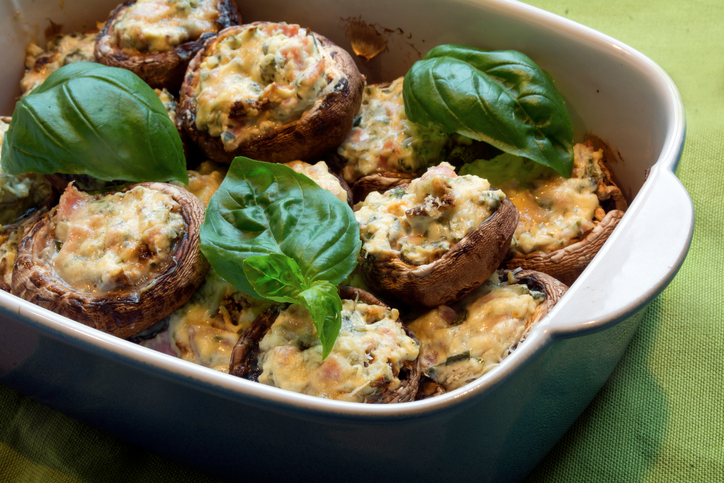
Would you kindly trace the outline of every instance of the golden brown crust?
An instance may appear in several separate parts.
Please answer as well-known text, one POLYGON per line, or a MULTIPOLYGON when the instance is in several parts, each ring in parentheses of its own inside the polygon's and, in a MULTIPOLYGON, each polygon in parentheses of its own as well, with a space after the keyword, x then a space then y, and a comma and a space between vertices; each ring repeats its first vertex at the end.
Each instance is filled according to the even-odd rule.
MULTIPOLYGON (((597 189, 595 193, 602 207, 597 210, 594 228, 586 233, 579 239, 565 247, 551 251, 540 250, 526 254, 517 254, 507 259, 504 263, 505 267, 511 269, 518 267, 528 270, 534 270, 546 273, 569 285, 573 284, 583 271, 593 259, 621 220, 627 207, 627 202, 621 191, 615 183, 612 174, 606 165, 608 158, 604 157, 599 163, 604 176, 603 180, 599 181, 597 189)), ((599 139, 598 144, 587 141, 595 147, 603 149, 599 139)), ((606 146, 603 153, 610 152, 606 146)))
POLYGON ((508 251, 518 220, 518 212, 514 205, 506 198, 498 209, 483 223, 454 246, 438 260, 427 265, 417 266, 409 265, 397 256, 379 260, 367 255, 363 249, 360 255, 361 272, 366 284, 374 291, 384 297, 396 298, 410 305, 419 305, 430 307, 449 304, 459 300, 486 281, 498 268, 508 251))
MULTIPOLYGON (((545 300, 538 305, 533 314, 526 322, 524 334, 528 333, 529 329, 545 317, 568 290, 567 286, 551 276, 544 273, 531 270, 514 270, 502 269, 497 271, 501 280, 506 280, 509 272, 512 272, 518 282, 524 284, 531 290, 541 292, 545 294, 545 300)), ((423 374, 415 400, 419 400, 437 396, 446 393, 445 387, 423 374)), ((521 339, 508 350, 510 351, 514 350, 525 339, 525 335, 521 339)))
MULTIPOLYGON (((524 283, 529 289, 545 293, 546 298, 544 302, 540 303, 537 307, 533 316, 526 322, 526 329, 537 323, 547 315, 568 290, 568 286, 557 279, 545 273, 532 270, 513 270, 512 273, 519 283, 524 283)), ((507 278, 507 273, 512 271, 507 269, 503 269, 499 271, 501 280, 507 278)))
POLYGON ((186 233, 176 247, 172 260, 159 276, 138 286, 103 294, 81 293, 69 287, 55 276, 52 266, 39 259, 37 253, 45 244, 53 242, 54 238, 51 218, 55 210, 48 213, 26 231, 18 249, 12 280, 12 293, 24 299, 81 323, 123 338, 129 337, 150 327, 185 303, 203 281, 209 266, 199 250, 199 229, 204 217, 204 206, 195 196, 183 189, 166 183, 142 183, 134 186, 142 186, 170 194, 181 206, 181 213, 187 225, 186 233))
MULTIPOLYGON (((151 54, 137 53, 132 54, 126 53, 112 43, 115 23, 127 8, 134 4, 137 0, 130 0, 121 4, 112 11, 106 23, 99 33, 96 42, 94 54, 97 61, 108 66, 124 68, 130 70, 139 76, 152 87, 163 88, 177 92, 182 82, 189 62, 193 57, 203 46, 205 41, 216 33, 203 34, 200 38, 182 43, 170 51, 151 54)), ((234 0, 218 0, 220 14, 216 22, 219 31, 231 26, 241 24, 241 15, 234 0)))
MULTIPOLYGON (((243 334, 232 351, 229 370, 229 374, 257 382, 261 371, 257 364, 259 353, 259 343, 277 318, 280 312, 280 306, 277 306, 262 313, 243 334)), ((419 357, 414 361, 407 361, 402 364, 399 376, 401 384, 396 390, 387 389, 383 391, 374 398, 367 400, 368 403, 395 403, 413 401, 418 392, 418 387, 421 375, 421 369, 419 357)), ((341 299, 358 300, 369 305, 387 306, 372 294, 356 287, 340 286, 339 291, 341 299)), ((408 336, 416 340, 414 334, 400 321, 401 325, 408 336)))
POLYGON ((299 119, 251 139, 244 141, 233 151, 226 151, 220 138, 210 136, 207 131, 199 131, 196 127, 196 106, 195 93, 199 80, 199 70, 204 54, 209 51, 224 38, 252 25, 264 25, 270 22, 255 22, 251 24, 230 28, 221 32, 214 38, 208 40, 201 51, 190 62, 180 93, 180 99, 178 111, 182 126, 189 136, 206 154, 211 159, 219 162, 230 163, 236 156, 245 156, 252 159, 278 163, 300 160, 311 162, 322 158, 323 154, 339 145, 351 131, 354 119, 361 103, 364 86, 364 80, 352 58, 346 51, 321 35, 313 33, 319 46, 329 52, 337 67, 343 74, 332 89, 299 119))

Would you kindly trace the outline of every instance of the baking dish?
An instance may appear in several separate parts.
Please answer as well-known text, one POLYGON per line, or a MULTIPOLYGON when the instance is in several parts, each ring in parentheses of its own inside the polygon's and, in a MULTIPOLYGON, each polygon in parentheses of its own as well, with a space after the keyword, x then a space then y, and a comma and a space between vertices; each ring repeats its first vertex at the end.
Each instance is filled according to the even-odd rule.
MULTIPOLYGON (((154 352, 75 323, 0 292, 0 381, 46 404, 130 442, 206 472, 230 479, 283 477, 293 479, 433 479, 465 477, 483 481, 519 480, 535 466, 593 398, 623 353, 648 303, 669 283, 684 260, 694 230, 692 200, 673 174, 684 142, 684 110, 674 83, 657 65, 633 49, 582 26, 519 3, 470 1, 372 1, 363 3, 321 0, 302 4, 270 0, 261 4, 239 5, 245 21, 264 20, 300 22, 348 49, 347 28, 354 19, 370 24, 388 41, 388 50, 359 66, 372 82, 393 79, 435 44, 454 42, 494 49, 517 49, 529 55, 554 77, 572 112, 577 140, 589 131, 608 141, 622 159, 611 167, 632 205, 607 244, 554 310, 500 366, 471 385, 430 400, 387 406, 360 405, 317 399, 247 382, 154 352)), ((48 19, 63 25, 66 32, 90 27, 116 4, 112 1, 84 2, 35 0, 0 4, 4 66, 0 80, 5 87, 0 114, 10 114, 22 71, 24 46, 32 36, 41 40, 48 19)))

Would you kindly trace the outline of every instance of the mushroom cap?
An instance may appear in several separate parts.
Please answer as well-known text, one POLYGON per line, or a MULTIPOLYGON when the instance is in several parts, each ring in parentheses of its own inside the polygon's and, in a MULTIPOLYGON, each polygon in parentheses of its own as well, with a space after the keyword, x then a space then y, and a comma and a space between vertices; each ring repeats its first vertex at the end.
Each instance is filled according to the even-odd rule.
MULTIPOLYGON (((166 88, 171 91, 177 91, 182 83, 189 61, 203 46, 205 41, 216 33, 206 33, 197 39, 184 42, 169 51, 154 53, 124 53, 119 47, 112 44, 115 23, 130 6, 136 3, 136 0, 129 0, 116 7, 110 14, 109 18, 97 37, 94 53, 96 60, 104 65, 128 69, 136 74, 152 87, 159 88, 166 88)), ((219 31, 230 26, 237 25, 241 22, 241 15, 234 0, 218 0, 219 18, 215 21, 219 31)))
MULTIPOLYGON (((259 343, 275 321, 281 311, 281 306, 277 306, 261 314, 244 333, 237 343, 232 352, 230 363, 229 374, 257 382, 261 371, 257 364, 259 353, 259 343)), ((400 369, 399 377, 401 384, 396 390, 386 389, 366 402, 370 403, 393 403, 413 401, 417 395, 421 372, 419 357, 414 361, 404 361, 400 369)), ((387 307, 372 294, 359 288, 344 286, 339 286, 339 293, 341 298, 351 300, 358 300, 369 305, 377 305, 387 307)), ((400 321, 405 333, 410 337, 416 340, 413 333, 400 321)))
POLYGON ((507 253, 518 222, 518 211, 510 200, 505 198, 498 209, 485 221, 456 244, 437 261, 419 266, 410 265, 397 256, 379 259, 366 255, 363 248, 360 258, 360 266, 364 281, 375 293, 400 300, 410 305, 420 305, 428 307, 450 304, 460 299, 482 284, 497 270, 507 253))
POLYGON ((24 299, 86 325, 123 338, 127 338, 150 327, 185 303, 202 282, 209 268, 208 263, 199 251, 199 229, 204 217, 204 206, 194 195, 179 187, 164 183, 142 183, 137 185, 169 194, 181 207, 181 214, 187 226, 186 233, 177 244, 172 259, 158 276, 135 286, 102 294, 77 291, 55 276, 53 267, 38 256, 45 245, 54 241, 52 218, 55 209, 45 215, 27 230, 18 248, 12 279, 12 293, 24 299))
POLYGON ((190 63, 181 89, 178 111, 182 126, 192 140, 204 151, 207 156, 215 161, 229 163, 237 156, 244 156, 257 160, 280 163, 296 160, 315 161, 321 158, 324 153, 338 146, 347 136, 352 129, 354 118, 360 107, 364 85, 364 79, 348 52, 321 35, 313 33, 320 48, 326 50, 342 74, 335 85, 298 119, 255 137, 242 141, 237 148, 231 151, 226 151, 220 137, 211 137, 207 131, 199 131, 196 126, 196 106, 195 93, 199 81, 200 67, 204 55, 228 35, 232 35, 244 28, 269 24, 271 22, 256 22, 226 29, 207 41, 203 48, 190 63))

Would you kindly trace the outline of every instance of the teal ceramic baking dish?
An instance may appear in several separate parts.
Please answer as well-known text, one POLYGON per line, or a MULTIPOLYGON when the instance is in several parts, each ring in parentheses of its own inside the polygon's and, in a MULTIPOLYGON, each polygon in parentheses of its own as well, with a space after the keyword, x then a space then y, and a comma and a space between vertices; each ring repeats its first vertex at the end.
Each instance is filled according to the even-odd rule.
MULTIPOLYGON (((148 450, 225 479, 285 478, 291 480, 434 480, 465 478, 477 481, 514 481, 523 478, 546 454, 601 388, 626 348, 648 304, 668 285, 682 264, 691 241, 694 219, 692 201, 674 174, 685 137, 685 111, 675 84, 658 65, 632 48, 588 28, 518 2, 473 0, 371 0, 366 2, 317 0, 300 3, 270 0, 238 4, 245 22, 268 20, 301 23, 351 51, 347 28, 354 19, 373 27, 387 43, 387 49, 369 61, 357 60, 371 82, 394 79, 434 45, 453 42, 489 49, 515 49, 526 53, 554 77, 573 117, 577 139, 590 132, 607 141, 622 159, 611 167, 631 206, 597 257, 549 315, 531 331, 526 340, 495 369, 468 386, 428 400, 392 405, 364 405, 317 399, 246 381, 174 358, 94 330, 4 293, 0 292, 0 381, 43 403, 148 450)), ((49 18, 66 32, 91 28, 96 20, 104 20, 116 1, 18 0, 0 3, 2 57, 0 115, 11 115, 23 69, 24 48, 30 39, 41 40, 49 18)))

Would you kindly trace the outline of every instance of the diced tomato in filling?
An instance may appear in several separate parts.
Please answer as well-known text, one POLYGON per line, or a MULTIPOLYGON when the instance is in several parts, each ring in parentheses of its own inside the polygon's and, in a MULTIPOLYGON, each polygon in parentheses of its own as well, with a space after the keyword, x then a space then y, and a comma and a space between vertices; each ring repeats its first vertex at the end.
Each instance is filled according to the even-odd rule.
POLYGON ((441 175, 453 178, 458 177, 454 170, 447 166, 441 166, 430 167, 427 171, 420 179, 425 179, 432 176, 441 175))
POLYGON ((440 306, 438 309, 440 317, 445 321, 448 325, 453 323, 457 317, 455 310, 447 306, 440 306))
POLYGON ((319 367, 319 372, 321 379, 329 381, 335 381, 337 382, 341 380, 341 369, 339 363, 336 358, 332 357, 328 357, 319 367))
POLYGON ((57 210, 57 213, 60 218, 65 219, 69 218, 75 211, 88 201, 88 197, 79 191, 74 185, 70 184, 60 198, 57 210))

